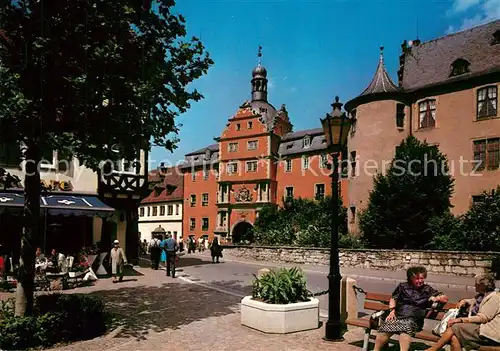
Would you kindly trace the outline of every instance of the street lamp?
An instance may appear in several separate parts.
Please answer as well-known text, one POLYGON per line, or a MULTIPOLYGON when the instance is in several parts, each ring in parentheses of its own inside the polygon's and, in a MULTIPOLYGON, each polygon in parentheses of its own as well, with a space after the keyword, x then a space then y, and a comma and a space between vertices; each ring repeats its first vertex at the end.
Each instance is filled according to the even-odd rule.
POLYGON ((332 114, 328 114, 321 121, 327 144, 328 149, 332 157, 332 203, 331 207, 332 213, 331 239, 330 256, 330 269, 328 277, 329 281, 329 294, 328 321, 326 322, 325 335, 324 339, 328 341, 336 341, 342 339, 342 331, 343 327, 340 317, 340 303, 341 299, 340 292, 341 285, 340 264, 338 243, 339 239, 339 231, 338 180, 339 182, 338 159, 339 155, 347 143, 347 138, 351 124, 351 120, 340 110, 343 104, 339 102, 338 95, 332 105, 333 109, 332 114))

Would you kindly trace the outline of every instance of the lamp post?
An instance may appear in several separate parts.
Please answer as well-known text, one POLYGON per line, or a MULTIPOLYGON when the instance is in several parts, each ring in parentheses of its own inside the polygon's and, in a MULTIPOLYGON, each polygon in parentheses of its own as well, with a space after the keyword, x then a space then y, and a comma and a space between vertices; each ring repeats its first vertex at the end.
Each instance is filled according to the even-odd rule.
POLYGON ((341 298, 340 294, 341 282, 339 251, 338 245, 339 237, 339 218, 338 214, 339 210, 338 185, 339 175, 338 164, 339 162, 338 157, 347 143, 347 139, 349 131, 351 125, 351 121, 341 109, 343 104, 339 102, 338 95, 332 105, 333 109, 332 114, 327 114, 324 119, 320 119, 322 124, 329 152, 331 152, 332 160, 332 201, 331 205, 332 215, 330 256, 330 268, 328 277, 329 281, 328 320, 326 323, 324 339, 328 341, 336 341, 342 339, 342 332, 343 326, 340 317, 340 304, 341 298))

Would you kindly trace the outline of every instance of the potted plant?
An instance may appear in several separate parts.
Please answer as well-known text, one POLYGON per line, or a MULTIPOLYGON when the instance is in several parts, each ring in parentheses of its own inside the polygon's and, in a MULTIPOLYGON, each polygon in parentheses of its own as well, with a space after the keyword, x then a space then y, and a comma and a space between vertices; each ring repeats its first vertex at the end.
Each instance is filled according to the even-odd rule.
POLYGON ((253 284, 252 295, 244 297, 241 302, 241 324, 267 333, 278 333, 282 334, 319 328, 319 300, 312 297, 307 287, 305 276, 300 268, 295 268, 287 269, 283 268, 278 270, 272 270, 260 277, 255 276, 253 284))

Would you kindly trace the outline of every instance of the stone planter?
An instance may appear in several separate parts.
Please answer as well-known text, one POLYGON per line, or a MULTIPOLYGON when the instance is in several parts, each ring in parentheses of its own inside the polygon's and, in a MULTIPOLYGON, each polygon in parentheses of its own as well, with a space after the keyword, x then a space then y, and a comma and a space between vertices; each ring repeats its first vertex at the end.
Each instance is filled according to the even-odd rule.
POLYGON ((245 296, 241 302, 241 324, 266 333, 272 333, 283 334, 314 329, 319 328, 319 300, 314 298, 309 301, 282 305, 283 304, 270 304, 255 300, 250 296, 245 296))

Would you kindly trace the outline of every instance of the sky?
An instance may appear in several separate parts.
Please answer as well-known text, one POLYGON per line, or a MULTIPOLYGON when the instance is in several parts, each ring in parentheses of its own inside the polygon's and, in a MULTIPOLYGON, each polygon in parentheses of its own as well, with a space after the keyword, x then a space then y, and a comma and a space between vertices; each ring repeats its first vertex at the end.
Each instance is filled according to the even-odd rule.
POLYGON ((251 97, 251 71, 257 64, 258 46, 262 46, 262 63, 268 71, 268 101, 277 108, 285 104, 295 131, 321 127, 319 119, 332 110, 330 105, 338 94, 343 103, 359 95, 371 81, 379 59, 380 46, 384 46, 385 66, 396 85, 402 40, 430 40, 500 18, 500 0, 313 0, 178 0, 174 10, 185 17, 188 35, 200 37, 215 63, 206 74, 187 88, 198 89, 205 98, 192 104, 191 109, 177 119, 177 124, 181 124, 178 147, 173 153, 163 148, 152 147, 149 169, 156 169, 162 161, 168 166, 177 164, 183 160, 185 154, 215 143, 214 138, 219 136, 230 118, 236 113, 239 106, 251 97))

